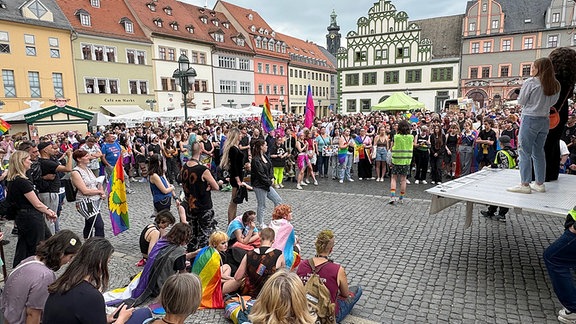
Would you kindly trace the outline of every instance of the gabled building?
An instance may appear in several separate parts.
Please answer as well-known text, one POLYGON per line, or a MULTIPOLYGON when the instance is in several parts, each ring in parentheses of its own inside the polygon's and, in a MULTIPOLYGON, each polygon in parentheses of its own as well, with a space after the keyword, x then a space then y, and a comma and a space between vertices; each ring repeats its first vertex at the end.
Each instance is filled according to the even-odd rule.
POLYGON ((75 36, 72 41, 75 72, 75 80, 78 90, 78 101, 79 107, 95 112, 100 111, 114 115, 119 115, 144 109, 152 109, 155 98, 154 93, 152 51, 152 43, 146 36, 127 6, 123 1, 88 0, 56 0, 62 10, 74 28, 75 36))
POLYGON ((255 100, 255 105, 263 105, 266 96, 268 98, 272 109, 281 110, 284 105, 289 104, 290 100, 288 93, 288 66, 289 56, 286 42, 275 32, 257 12, 250 9, 243 8, 224 1, 218 0, 215 5, 214 10, 224 13, 231 23, 244 37, 254 51, 254 78, 255 100))
POLYGON ((351 113, 371 111, 371 107, 386 99, 392 93, 401 91, 424 103, 428 110, 439 109, 442 100, 457 92, 458 84, 459 59, 461 30, 457 27, 461 24, 463 16, 438 17, 411 23, 406 12, 398 12, 390 0, 381 0, 374 3, 368 12, 368 17, 360 17, 357 22, 357 29, 347 33, 347 47, 340 49, 337 55, 339 76, 339 112, 351 113))
POLYGON ((25 102, 35 101, 44 102, 44 106, 50 105, 50 99, 63 98, 69 99, 68 105, 77 106, 77 100, 71 47, 72 27, 54 0, 0 0, 0 67, 2 74, 2 81, 0 85, 0 99, 3 103, 3 113, 14 112, 29 108, 25 102))
POLYGON ((309 84, 311 87, 315 108, 315 112, 317 116, 326 116, 329 112, 328 108, 330 105, 330 86, 331 76, 336 75, 336 68, 317 44, 282 34, 280 34, 281 39, 285 40, 290 57, 289 68, 289 103, 287 111, 297 114, 303 114, 306 106, 307 90, 309 84))
POLYGON ((576 47, 576 35, 573 30, 576 26, 575 5, 572 1, 556 0, 476 0, 468 1, 463 26, 462 60, 461 67, 461 96, 471 98, 483 107, 491 108, 501 105, 503 100, 516 99, 523 81, 531 75, 531 67, 534 60, 546 56, 557 47, 576 47))

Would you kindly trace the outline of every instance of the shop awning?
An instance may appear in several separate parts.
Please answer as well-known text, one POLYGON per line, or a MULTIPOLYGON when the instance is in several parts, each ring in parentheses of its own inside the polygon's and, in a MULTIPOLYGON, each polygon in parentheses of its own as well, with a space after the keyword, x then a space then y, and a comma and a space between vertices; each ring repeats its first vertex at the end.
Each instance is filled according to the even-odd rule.
POLYGON ((102 105, 101 107, 105 110, 111 114, 115 116, 118 116, 130 113, 140 112, 144 110, 137 105, 102 105))

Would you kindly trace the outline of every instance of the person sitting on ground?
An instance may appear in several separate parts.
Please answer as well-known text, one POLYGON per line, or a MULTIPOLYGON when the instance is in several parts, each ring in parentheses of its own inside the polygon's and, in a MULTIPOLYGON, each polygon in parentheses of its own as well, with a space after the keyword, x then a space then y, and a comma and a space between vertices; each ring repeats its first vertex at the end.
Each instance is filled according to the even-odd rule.
POLYGON ((270 276, 278 270, 285 267, 284 257, 281 250, 274 248, 273 245, 275 234, 274 230, 270 228, 266 228, 261 231, 261 246, 251 251, 247 252, 233 278, 240 283, 244 279, 241 290, 243 295, 248 295, 253 298, 257 298, 263 286, 270 276))
MULTIPOLYGON (((501 149, 497 152, 494 160, 491 167, 493 168, 508 169, 515 169, 517 164, 517 160, 518 156, 516 150, 512 148, 511 143, 510 137, 506 135, 502 135, 499 139, 501 149)), ((493 218, 502 222, 506 222, 506 215, 510 208, 499 206, 490 205, 486 211, 481 211, 481 213, 484 217, 493 218), (498 215, 495 214, 499 208, 498 215)))
POLYGON ((76 234, 69 230, 61 230, 47 240, 40 243, 36 251, 36 255, 23 260, 10 274, 6 279, 4 290, 0 298, 0 308, 6 322, 12 324, 40 324, 44 307, 49 294, 47 287, 53 283, 56 279, 55 271, 59 270, 63 265, 68 263, 78 251, 82 245, 81 240, 76 234))
POLYGON ((200 280, 196 275, 188 273, 178 273, 171 276, 167 279, 162 287, 159 298, 160 302, 167 314, 162 318, 151 318, 141 323, 143 324, 152 324, 183 323, 187 318, 198 310, 202 296, 202 288, 200 280))
POLYGON ((330 292, 331 300, 335 305, 336 322, 339 323, 349 314, 356 303, 362 295, 362 289, 360 286, 350 287, 347 280, 345 269, 340 265, 329 259, 331 253, 335 244, 334 233, 330 230, 324 230, 319 233, 315 244, 316 248, 316 256, 308 260, 303 260, 300 264, 297 270, 297 274, 305 284, 314 272, 309 262, 313 262, 317 273, 324 283, 330 292))
POLYGON ((269 227, 275 231, 275 239, 272 246, 273 248, 278 249, 283 252, 287 267, 293 269, 299 264, 300 260, 299 251, 300 253, 299 238, 295 233, 293 225, 289 222, 292 220, 292 210, 290 206, 286 204, 281 204, 275 208, 272 214, 272 220, 269 227))
POLYGON ((254 304, 248 317, 253 324, 267 324, 271 323, 280 324, 310 324, 315 323, 316 318, 309 313, 307 302, 305 288, 301 281, 296 274, 283 270, 279 270, 267 280, 262 289, 258 298, 254 304))
POLYGON ((138 305, 144 302, 149 297, 154 297, 158 295, 162 286, 168 277, 173 274, 179 272, 184 272, 186 268, 186 260, 190 259, 194 256, 186 251, 186 247, 192 234, 190 226, 182 223, 175 224, 167 235, 159 240, 153 247, 148 256, 148 260, 144 268, 137 286, 132 293, 131 297, 136 299, 134 305, 138 305))
POLYGON ((144 265, 148 259, 148 255, 158 240, 166 235, 166 228, 175 223, 175 218, 169 210, 164 210, 155 215, 154 223, 146 226, 142 231, 140 236, 139 241, 140 250, 142 254, 142 258, 136 265, 140 267, 144 265))
POLYGON ((256 213, 250 209, 242 215, 237 217, 228 225, 227 234, 230 237, 229 246, 236 247, 246 250, 251 250, 255 247, 260 246, 260 239, 258 230, 255 223, 256 217, 256 213))

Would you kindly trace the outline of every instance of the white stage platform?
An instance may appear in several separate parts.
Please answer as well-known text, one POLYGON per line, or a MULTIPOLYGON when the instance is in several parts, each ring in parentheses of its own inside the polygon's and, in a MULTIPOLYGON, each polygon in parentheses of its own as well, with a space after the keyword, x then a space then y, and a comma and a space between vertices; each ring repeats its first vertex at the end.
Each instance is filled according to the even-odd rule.
POLYGON ((429 193, 433 195, 429 214, 435 214, 463 200, 467 203, 465 229, 471 225, 473 205, 475 203, 508 207, 518 213, 525 211, 565 217, 576 203, 576 175, 570 175, 560 174, 559 180, 545 183, 546 193, 533 192, 529 194, 514 193, 506 191, 506 188, 514 186, 520 183, 520 175, 518 170, 502 169, 484 169, 478 172, 450 181, 426 190, 429 193))

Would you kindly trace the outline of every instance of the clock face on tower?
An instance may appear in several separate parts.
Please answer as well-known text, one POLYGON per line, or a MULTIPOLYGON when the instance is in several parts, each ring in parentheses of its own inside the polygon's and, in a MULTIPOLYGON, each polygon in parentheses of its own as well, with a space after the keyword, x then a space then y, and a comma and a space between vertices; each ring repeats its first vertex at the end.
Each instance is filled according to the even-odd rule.
POLYGON ((335 34, 331 34, 330 37, 332 39, 336 38, 335 37, 335 34))

